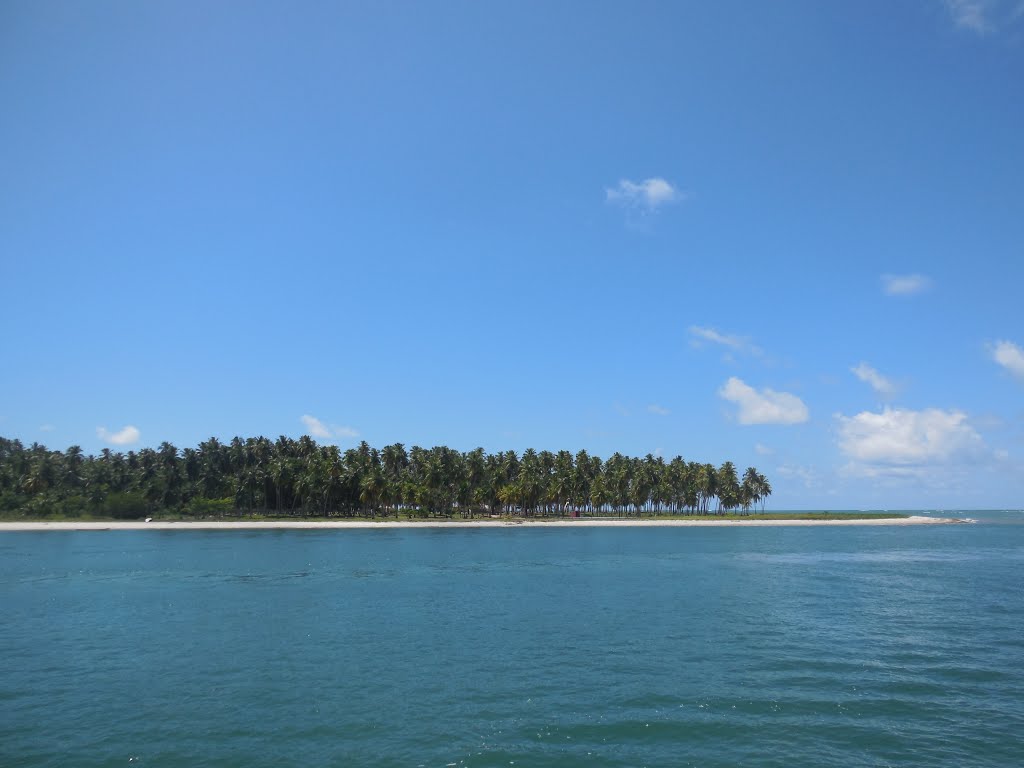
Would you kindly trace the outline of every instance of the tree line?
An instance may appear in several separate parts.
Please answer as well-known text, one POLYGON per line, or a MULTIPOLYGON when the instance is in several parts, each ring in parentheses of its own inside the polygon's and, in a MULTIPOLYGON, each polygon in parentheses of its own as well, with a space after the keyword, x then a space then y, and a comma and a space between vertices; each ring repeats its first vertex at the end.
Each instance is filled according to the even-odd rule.
POLYGON ((481 447, 465 453, 443 446, 428 449, 396 443, 379 450, 364 442, 345 451, 334 445, 319 445, 307 435, 295 440, 282 436, 275 441, 261 437, 221 442, 215 438, 181 450, 169 443, 124 453, 104 449, 99 455, 85 455, 77 445, 60 452, 35 443, 26 448, 20 441, 0 438, 0 514, 33 517, 88 515, 127 518, 164 514, 198 517, 242 515, 372 517, 383 516, 468 517, 492 515, 541 516, 573 516, 706 515, 751 509, 772 494, 769 481, 752 466, 740 476, 730 460, 720 466, 652 456, 637 458, 615 453, 605 461, 582 450, 575 453, 528 450, 487 453, 481 447))

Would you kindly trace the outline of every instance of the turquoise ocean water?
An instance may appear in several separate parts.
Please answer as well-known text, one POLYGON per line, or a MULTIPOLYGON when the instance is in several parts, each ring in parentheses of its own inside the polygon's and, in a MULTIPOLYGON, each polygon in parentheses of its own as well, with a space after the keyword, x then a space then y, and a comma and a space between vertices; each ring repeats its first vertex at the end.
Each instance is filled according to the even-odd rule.
POLYGON ((211 531, 0 533, 0 766, 449 766, 1012 766, 1024 764, 1024 512, 971 512, 979 523, 961 526, 653 529, 502 529, 215 532, 211 531))

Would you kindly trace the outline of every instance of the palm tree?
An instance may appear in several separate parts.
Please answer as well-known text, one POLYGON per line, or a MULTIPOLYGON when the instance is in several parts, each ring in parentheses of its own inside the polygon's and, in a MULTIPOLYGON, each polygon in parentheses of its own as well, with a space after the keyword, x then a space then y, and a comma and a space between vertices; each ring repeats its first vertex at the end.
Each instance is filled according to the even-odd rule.
POLYGON ((761 510, 764 511, 764 505, 765 499, 772 494, 772 489, 770 484, 764 475, 759 473, 757 476, 758 497, 761 502, 761 510))
POLYGON ((592 513, 596 514, 602 511, 609 502, 609 497, 606 486, 605 475, 598 475, 593 481, 591 485, 589 498, 592 506, 592 513))
POLYGON ((269 475, 274 487, 274 506, 278 513, 290 509, 288 501, 294 497, 293 489, 294 479, 292 461, 285 455, 279 452, 271 461, 269 469, 269 475))
POLYGON ((717 489, 719 500, 719 508, 728 511, 739 505, 739 498, 740 488, 735 465, 730 461, 725 461, 717 471, 717 489))
POLYGON ((380 502, 383 497, 385 491, 386 485, 385 479, 381 473, 376 471, 371 471, 364 474, 359 484, 360 490, 359 499, 362 505, 363 511, 369 511, 371 516, 375 516, 380 502))
POLYGON ((64 466, 65 474, 62 482, 67 486, 71 488, 77 488, 81 486, 83 482, 82 476, 84 459, 82 449, 76 445, 72 445, 66 451, 64 457, 64 466))
POLYGON ((487 503, 489 480, 488 466, 484 449, 478 447, 464 456, 465 481, 461 490, 459 500, 460 508, 465 507, 468 513, 472 518, 474 506, 481 506, 487 503))
POLYGON ((758 475, 756 471, 753 467, 748 467, 744 474, 740 492, 740 503, 744 511, 748 513, 751 506, 759 501, 759 488, 758 475))
POLYGON ((571 499, 574 507, 577 512, 587 509, 591 505, 590 490, 595 476, 601 472, 599 462, 595 472, 591 458, 585 450, 580 450, 575 457, 575 464, 573 476, 572 495, 571 499))
POLYGON ((572 454, 564 450, 558 452, 554 462, 554 466, 549 487, 549 502, 553 504, 558 514, 565 514, 572 500, 574 487, 575 475, 572 454))

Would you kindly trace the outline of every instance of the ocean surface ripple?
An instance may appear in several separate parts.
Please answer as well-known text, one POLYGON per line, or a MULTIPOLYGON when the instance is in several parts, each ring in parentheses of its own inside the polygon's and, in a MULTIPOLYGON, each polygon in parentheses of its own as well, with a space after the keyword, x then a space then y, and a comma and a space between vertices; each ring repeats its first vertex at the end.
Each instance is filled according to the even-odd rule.
POLYGON ((969 514, 980 522, 969 526, 798 528, 540 529, 52 532, 0 534, 0 766, 440 766, 1004 766, 1020 764, 1024 748, 1024 532, 1019 511, 969 514))

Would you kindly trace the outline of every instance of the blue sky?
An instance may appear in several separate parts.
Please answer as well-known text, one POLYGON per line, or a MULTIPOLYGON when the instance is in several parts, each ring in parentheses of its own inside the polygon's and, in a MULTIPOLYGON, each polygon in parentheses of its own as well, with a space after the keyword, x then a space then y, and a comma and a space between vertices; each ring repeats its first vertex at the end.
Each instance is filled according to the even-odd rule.
POLYGON ((1024 3, 978 0, 840 3, 378 2, 326 3, 10 2, 0 5, 0 267, 4 312, 0 345, 0 435, 92 452, 241 436, 310 434, 346 447, 359 441, 505 449, 580 449, 757 466, 774 483, 774 508, 1020 507, 1024 492, 1024 3))

